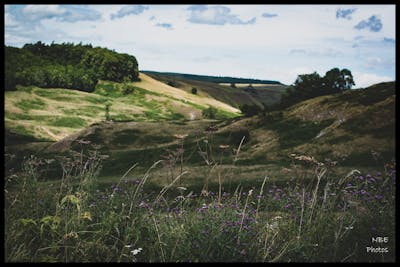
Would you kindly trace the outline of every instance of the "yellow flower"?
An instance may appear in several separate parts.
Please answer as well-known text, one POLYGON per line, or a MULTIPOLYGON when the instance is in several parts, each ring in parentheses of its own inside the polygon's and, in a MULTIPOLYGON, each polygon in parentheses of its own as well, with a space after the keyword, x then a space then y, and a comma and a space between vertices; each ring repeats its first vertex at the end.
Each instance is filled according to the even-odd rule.
POLYGON ((87 211, 83 213, 81 217, 83 219, 87 219, 91 221, 92 221, 92 218, 90 212, 87 211))

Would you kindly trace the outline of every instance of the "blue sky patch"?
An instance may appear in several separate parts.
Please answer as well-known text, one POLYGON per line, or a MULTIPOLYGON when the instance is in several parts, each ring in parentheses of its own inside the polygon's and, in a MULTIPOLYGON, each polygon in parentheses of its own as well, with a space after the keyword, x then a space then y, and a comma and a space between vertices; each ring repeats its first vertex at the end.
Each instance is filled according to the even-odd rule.
POLYGON ((382 29, 383 25, 380 19, 375 15, 373 15, 367 20, 360 21, 357 25, 356 25, 353 27, 359 30, 365 29, 369 29, 372 32, 378 32, 382 29))

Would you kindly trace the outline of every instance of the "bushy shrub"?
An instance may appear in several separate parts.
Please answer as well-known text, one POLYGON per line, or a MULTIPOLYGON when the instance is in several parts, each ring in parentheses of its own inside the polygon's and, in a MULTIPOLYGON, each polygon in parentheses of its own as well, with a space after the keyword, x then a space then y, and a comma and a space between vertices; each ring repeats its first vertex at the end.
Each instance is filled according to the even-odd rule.
POLYGON ((212 119, 216 119, 217 111, 219 111, 215 108, 211 106, 208 108, 203 110, 202 112, 202 116, 205 118, 212 119))

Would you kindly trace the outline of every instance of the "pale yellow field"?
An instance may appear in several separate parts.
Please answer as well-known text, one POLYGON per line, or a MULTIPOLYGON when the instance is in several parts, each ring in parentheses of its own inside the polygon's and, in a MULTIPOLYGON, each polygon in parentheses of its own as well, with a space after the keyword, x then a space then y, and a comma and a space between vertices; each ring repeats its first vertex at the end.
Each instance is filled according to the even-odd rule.
POLYGON ((240 110, 222 102, 212 98, 207 98, 191 94, 179 89, 170 86, 154 79, 145 74, 140 73, 139 78, 142 80, 139 82, 134 82, 133 84, 144 89, 158 93, 162 94, 178 99, 192 102, 199 105, 207 107, 208 106, 213 106, 220 109, 230 112, 236 113, 240 113, 240 110))

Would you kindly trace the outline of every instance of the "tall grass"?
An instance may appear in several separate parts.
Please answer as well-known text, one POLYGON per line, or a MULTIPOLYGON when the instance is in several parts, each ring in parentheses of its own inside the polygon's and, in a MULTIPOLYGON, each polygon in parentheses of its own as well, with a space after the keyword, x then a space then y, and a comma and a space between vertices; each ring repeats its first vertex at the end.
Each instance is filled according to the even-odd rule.
MULTIPOLYGON (((301 166, 309 171, 299 173, 288 187, 278 187, 265 176, 262 184, 256 184, 248 191, 239 186, 233 191, 222 191, 221 183, 227 183, 230 173, 221 173, 219 192, 208 191, 206 178, 202 192, 191 192, 177 183, 190 170, 182 168, 182 153, 177 158, 178 170, 166 186, 159 192, 147 190, 146 185, 152 177, 152 172, 164 160, 156 161, 141 177, 130 173, 137 166, 133 163, 117 184, 101 188, 96 178, 105 157, 95 150, 84 153, 88 142, 81 141, 81 151, 69 158, 61 157, 57 158, 63 170, 59 182, 41 182, 41 169, 55 159, 26 158, 22 172, 7 175, 5 185, 5 261, 10 262, 226 262, 342 262, 377 262, 394 261, 395 181, 395 163, 386 164, 381 173, 364 174, 357 170, 349 170, 348 176, 338 177, 333 174, 334 162, 319 162, 311 157, 297 156, 292 157, 294 167, 301 166), (380 245, 388 248, 388 253, 367 253, 366 246, 379 246, 371 243, 371 237, 386 236, 390 242, 380 245)), ((214 155, 208 143, 204 143, 204 150, 200 151, 205 161, 205 173, 210 173, 211 168, 219 168, 218 152, 214 155)), ((235 162, 239 156, 240 146, 232 156, 235 162)), ((184 150, 184 137, 178 148, 184 150)))

